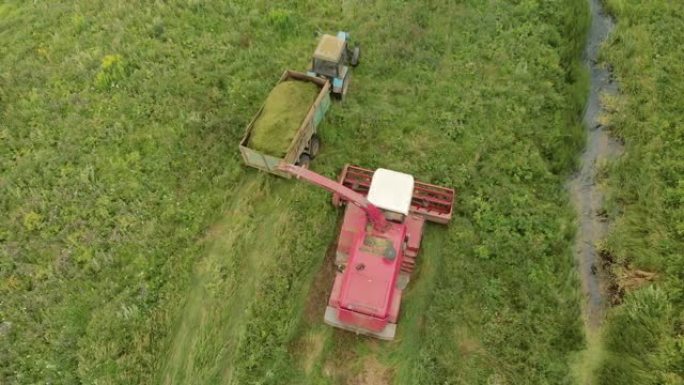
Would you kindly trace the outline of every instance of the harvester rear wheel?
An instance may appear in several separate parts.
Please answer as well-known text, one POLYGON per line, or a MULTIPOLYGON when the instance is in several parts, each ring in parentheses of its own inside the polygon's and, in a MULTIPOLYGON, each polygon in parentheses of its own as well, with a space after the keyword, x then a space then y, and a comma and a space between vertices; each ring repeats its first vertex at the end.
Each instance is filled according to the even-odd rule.
POLYGON ((308 152, 311 158, 311 159, 315 158, 318 154, 320 150, 320 137, 316 134, 315 134, 311 137, 308 148, 309 150, 308 152))

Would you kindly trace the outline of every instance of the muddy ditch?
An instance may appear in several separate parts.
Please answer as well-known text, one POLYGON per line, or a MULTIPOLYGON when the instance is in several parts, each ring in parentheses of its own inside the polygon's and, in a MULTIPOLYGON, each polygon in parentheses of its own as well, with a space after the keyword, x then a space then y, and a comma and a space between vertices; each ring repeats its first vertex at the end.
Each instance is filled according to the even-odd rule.
POLYGON ((583 123, 586 129, 587 137, 586 146, 581 156, 580 170, 569 181, 568 186, 579 221, 575 244, 575 255, 585 297, 585 302, 583 307, 586 326, 590 329, 597 329, 603 320, 606 307, 609 303, 606 299, 612 285, 609 269, 601 258, 601 254, 596 245, 606 237, 610 224, 605 216, 603 191, 597 180, 597 174, 601 166, 622 153, 623 145, 609 134, 609 129, 601 124, 601 116, 604 112, 601 102, 602 96, 615 95, 618 91, 618 84, 614 81, 610 69, 599 61, 600 47, 614 28, 614 21, 605 11, 600 0, 588 0, 591 14, 591 23, 583 56, 584 62, 588 69, 590 77, 590 90, 583 117, 583 123))

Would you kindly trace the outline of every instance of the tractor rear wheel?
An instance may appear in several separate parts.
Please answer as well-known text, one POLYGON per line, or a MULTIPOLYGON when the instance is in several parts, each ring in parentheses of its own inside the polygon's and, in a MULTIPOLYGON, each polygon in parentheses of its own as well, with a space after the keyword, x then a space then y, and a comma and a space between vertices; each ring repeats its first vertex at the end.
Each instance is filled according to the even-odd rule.
POLYGON ((356 67, 359 63, 361 51, 360 50, 360 45, 359 47, 358 45, 354 47, 350 63, 352 65, 350 66, 356 67))
POLYGON ((344 80, 344 81, 341 92, 338 94, 339 98, 339 100, 343 102, 346 96, 351 78, 351 73, 348 72, 344 80))
POLYGON ((301 154, 298 160, 297 165, 304 168, 308 169, 310 165, 311 159, 311 157, 307 154, 303 153, 305 154, 301 154))
POLYGON ((318 154, 320 150, 320 138, 317 134, 313 134, 310 140, 308 147, 308 154, 310 155, 311 159, 314 159, 318 154))

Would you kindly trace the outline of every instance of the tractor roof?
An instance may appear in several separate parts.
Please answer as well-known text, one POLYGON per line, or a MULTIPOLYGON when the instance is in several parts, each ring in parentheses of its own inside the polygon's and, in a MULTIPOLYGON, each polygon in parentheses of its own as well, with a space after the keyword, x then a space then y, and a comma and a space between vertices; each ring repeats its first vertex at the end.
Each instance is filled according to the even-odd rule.
POLYGON ((368 193, 367 198, 371 203, 382 209, 406 215, 408 215, 412 199, 414 186, 414 179, 411 175, 385 169, 378 168, 373 175, 368 193))
POLYGON ((342 54, 344 47, 344 40, 338 38, 332 35, 324 34, 321 38, 317 47, 314 53, 314 58, 322 60, 334 62, 338 62, 342 54))

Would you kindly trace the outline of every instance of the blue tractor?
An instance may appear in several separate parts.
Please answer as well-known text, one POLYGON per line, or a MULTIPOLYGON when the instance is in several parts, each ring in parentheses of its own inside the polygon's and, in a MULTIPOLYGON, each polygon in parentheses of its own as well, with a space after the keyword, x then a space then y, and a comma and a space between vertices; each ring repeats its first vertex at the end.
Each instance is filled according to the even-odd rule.
POLYGON ((335 36, 327 34, 322 35, 317 47, 312 58, 311 67, 307 74, 328 79, 331 83, 331 94, 341 100, 345 98, 349 84, 351 76, 350 66, 354 67, 359 64, 360 54, 360 47, 357 45, 352 48, 349 45, 350 36, 348 32, 341 31, 335 36))

